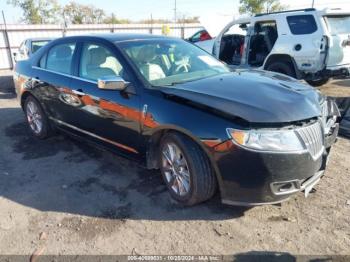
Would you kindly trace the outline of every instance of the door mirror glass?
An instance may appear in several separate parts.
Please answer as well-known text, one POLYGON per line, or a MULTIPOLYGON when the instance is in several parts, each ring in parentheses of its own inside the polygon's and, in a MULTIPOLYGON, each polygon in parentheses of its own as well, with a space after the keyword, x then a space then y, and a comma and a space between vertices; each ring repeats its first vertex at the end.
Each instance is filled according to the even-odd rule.
POLYGON ((126 81, 122 78, 118 76, 113 76, 109 77, 102 77, 98 79, 97 84, 99 89, 108 90, 117 90, 121 91, 125 89, 129 84, 130 83, 126 81))

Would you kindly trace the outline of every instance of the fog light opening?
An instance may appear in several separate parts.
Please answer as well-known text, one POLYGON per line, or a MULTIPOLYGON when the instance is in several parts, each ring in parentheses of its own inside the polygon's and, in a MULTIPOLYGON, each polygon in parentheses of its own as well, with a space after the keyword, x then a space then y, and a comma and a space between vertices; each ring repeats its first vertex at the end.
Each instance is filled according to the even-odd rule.
POLYGON ((300 181, 298 180, 294 180, 296 181, 280 182, 272 183, 271 186, 271 188, 274 194, 277 195, 282 195, 294 193, 299 191, 300 189, 300 181))
POLYGON ((284 192, 289 191, 293 189, 294 189, 293 183, 287 183, 285 184, 281 186, 280 185, 279 192, 284 192))

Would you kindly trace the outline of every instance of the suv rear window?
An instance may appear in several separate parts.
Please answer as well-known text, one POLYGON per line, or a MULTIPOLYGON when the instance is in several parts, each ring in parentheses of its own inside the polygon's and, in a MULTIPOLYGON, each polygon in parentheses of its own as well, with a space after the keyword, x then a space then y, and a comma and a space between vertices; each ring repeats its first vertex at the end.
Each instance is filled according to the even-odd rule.
POLYGON ((287 19, 292 34, 296 35, 300 35, 311 34, 317 31, 317 25, 315 19, 313 15, 297 15, 295 16, 288 16, 287 19))

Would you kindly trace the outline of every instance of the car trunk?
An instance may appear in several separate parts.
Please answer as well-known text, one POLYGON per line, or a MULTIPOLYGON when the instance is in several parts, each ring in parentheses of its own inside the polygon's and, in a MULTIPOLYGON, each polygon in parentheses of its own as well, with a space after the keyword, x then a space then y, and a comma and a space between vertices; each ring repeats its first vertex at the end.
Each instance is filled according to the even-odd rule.
POLYGON ((342 15, 329 15, 325 16, 332 39, 330 43, 328 64, 326 65, 329 67, 333 67, 345 65, 350 65, 350 14, 342 15))

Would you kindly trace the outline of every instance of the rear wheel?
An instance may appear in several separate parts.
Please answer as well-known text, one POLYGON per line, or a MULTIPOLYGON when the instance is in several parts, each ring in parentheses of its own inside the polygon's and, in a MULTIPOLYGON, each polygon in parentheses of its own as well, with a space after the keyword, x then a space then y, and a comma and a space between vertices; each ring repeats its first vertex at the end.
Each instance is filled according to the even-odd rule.
POLYGON ((294 78, 296 77, 296 74, 294 69, 291 63, 285 62, 274 62, 267 66, 266 70, 269 71, 280 73, 287 75, 294 78))
POLYGON ((329 81, 329 78, 321 78, 323 79, 313 80, 307 80, 306 82, 312 86, 317 87, 319 87, 325 84, 329 81))
POLYGON ((172 198, 185 205, 193 205, 210 199, 215 193, 217 185, 216 178, 210 165, 209 159, 201 148, 193 141, 189 138, 179 133, 169 133, 162 139, 160 147, 160 165, 162 175, 172 198))
POLYGON ((33 135, 41 139, 44 139, 50 136, 50 129, 49 122, 46 116, 39 103, 36 99, 31 96, 30 96, 26 98, 24 105, 24 110, 28 124, 33 135))

